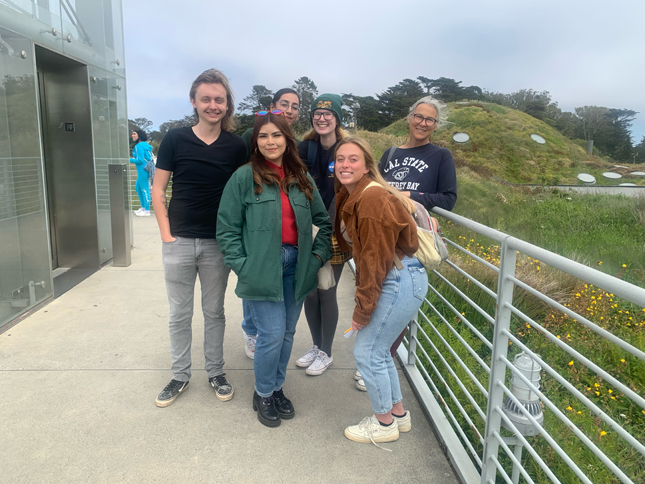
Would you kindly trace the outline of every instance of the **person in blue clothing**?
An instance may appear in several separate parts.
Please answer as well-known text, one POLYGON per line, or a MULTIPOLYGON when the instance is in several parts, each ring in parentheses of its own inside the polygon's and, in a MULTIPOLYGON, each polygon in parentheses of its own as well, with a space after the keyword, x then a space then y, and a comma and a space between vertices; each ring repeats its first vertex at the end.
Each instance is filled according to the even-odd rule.
POLYGON ((147 142, 147 135, 143 130, 138 129, 132 132, 132 139, 135 143, 130 162, 136 165, 137 171, 137 179, 135 187, 140 203, 140 209, 134 213, 138 216, 150 216, 150 204, 151 202, 149 184, 150 186, 149 175, 145 168, 146 164, 152 157, 152 148, 147 142))

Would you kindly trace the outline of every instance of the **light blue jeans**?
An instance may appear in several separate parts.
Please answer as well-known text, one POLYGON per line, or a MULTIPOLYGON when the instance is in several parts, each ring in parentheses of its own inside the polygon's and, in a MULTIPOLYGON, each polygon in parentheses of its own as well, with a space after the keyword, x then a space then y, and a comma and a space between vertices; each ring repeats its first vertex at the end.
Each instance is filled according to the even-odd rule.
POLYGON ((225 328, 224 299, 230 270, 225 264, 216 239, 206 239, 177 237, 175 241, 162 244, 162 256, 169 307, 170 318, 169 325, 173 380, 188 381, 191 377, 192 316, 196 277, 199 275, 202 295, 202 307, 204 319, 204 345, 205 367, 209 378, 222 374, 224 365, 223 344, 225 328))
POLYGON ((286 370, 291 354, 297 321, 300 315, 303 303, 296 303, 294 277, 297 262, 298 250, 296 246, 284 244, 282 248, 283 300, 279 302, 273 301, 260 301, 250 300, 246 301, 249 307, 251 317, 257 329, 257 338, 254 356, 255 390, 262 397, 270 397, 274 391, 281 389, 286 377, 286 370))
POLYGON ((427 272, 416 258, 403 257, 403 269, 392 268, 383 282, 382 291, 368 325, 357 333, 354 349, 355 363, 363 378, 374 414, 383 414, 389 412, 394 404, 399 403, 402 399, 397 369, 390 353, 390 347, 406 326, 414 317, 422 304, 428 288, 427 272))

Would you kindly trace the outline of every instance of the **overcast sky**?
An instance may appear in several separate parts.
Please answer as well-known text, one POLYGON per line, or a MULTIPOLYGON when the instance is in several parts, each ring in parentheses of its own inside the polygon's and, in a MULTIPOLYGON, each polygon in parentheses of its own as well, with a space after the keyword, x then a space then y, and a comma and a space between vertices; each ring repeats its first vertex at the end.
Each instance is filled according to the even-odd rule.
POLYGON ((519 0, 457 1, 416 0, 328 0, 324 1, 193 0, 123 0, 129 118, 146 117, 158 125, 167 120, 180 118, 192 111, 187 96, 192 81, 201 71, 215 66, 231 79, 237 105, 259 83, 274 91, 290 85, 300 76, 309 76, 322 92, 374 95, 408 77, 448 77, 492 91, 511 92, 525 88, 549 91, 562 110, 571 111, 577 106, 592 105, 630 109, 640 112, 633 128, 633 140, 639 143, 645 133, 645 0, 617 0, 613 2, 591 0, 523 1, 519 0))

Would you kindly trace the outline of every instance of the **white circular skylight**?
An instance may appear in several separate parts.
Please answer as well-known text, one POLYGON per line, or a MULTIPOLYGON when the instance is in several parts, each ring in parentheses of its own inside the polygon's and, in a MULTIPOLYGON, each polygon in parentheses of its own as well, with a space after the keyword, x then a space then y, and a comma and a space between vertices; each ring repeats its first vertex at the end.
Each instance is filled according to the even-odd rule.
POLYGON ((589 174, 585 173, 579 173, 577 177, 579 180, 587 184, 594 184, 596 181, 595 177, 589 174))
POLYGON ((619 174, 614 172, 604 172, 603 175, 605 178, 612 179, 618 179, 622 178, 622 175, 619 174))
POLYGON ((460 132, 453 135, 453 140, 458 143, 463 143, 467 142, 470 138, 468 134, 460 132))
POLYGON ((541 136, 537 134, 531 134, 531 139, 533 139, 536 143, 541 144, 545 144, 546 142, 546 140, 541 136))

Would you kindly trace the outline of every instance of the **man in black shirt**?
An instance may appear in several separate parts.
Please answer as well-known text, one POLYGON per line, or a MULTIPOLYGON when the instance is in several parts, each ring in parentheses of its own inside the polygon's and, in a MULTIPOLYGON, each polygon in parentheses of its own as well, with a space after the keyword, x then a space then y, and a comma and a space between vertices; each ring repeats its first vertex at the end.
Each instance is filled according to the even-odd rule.
POLYGON ((202 305, 204 317, 204 353, 209 381, 215 390, 218 400, 227 401, 233 397, 233 388, 224 375, 223 342, 225 326, 224 298, 230 269, 226 267, 216 240, 216 228, 217 214, 223 189, 234 171, 246 161, 246 149, 244 141, 232 132, 234 106, 232 94, 227 78, 219 71, 211 69, 202 73, 194 82, 190 91, 190 99, 198 119, 198 125, 170 130, 163 140, 159 149, 153 188, 152 200, 163 244, 162 251, 165 278, 170 310, 170 336, 173 378, 157 397, 156 404, 160 407, 167 407, 187 388, 191 375, 191 353, 194 286, 198 273, 202 290, 202 305), (166 190, 172 173, 173 181, 170 207, 166 207, 166 190))

